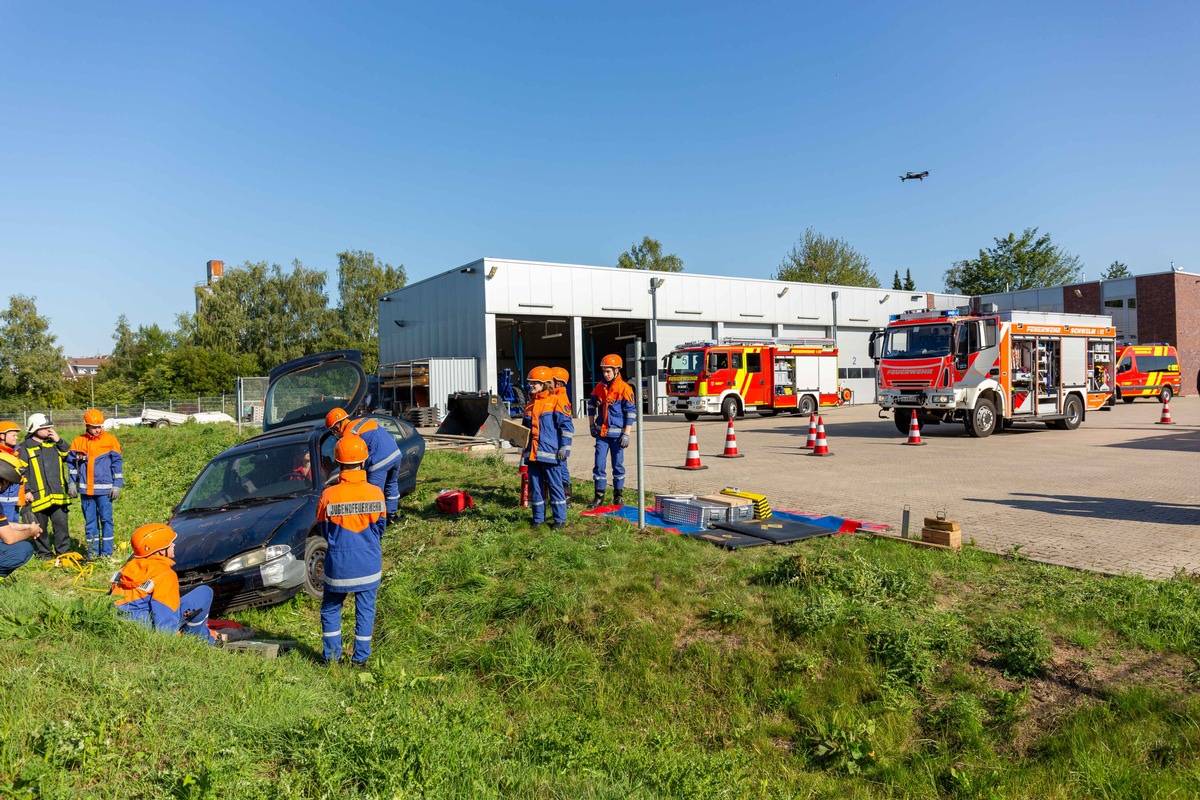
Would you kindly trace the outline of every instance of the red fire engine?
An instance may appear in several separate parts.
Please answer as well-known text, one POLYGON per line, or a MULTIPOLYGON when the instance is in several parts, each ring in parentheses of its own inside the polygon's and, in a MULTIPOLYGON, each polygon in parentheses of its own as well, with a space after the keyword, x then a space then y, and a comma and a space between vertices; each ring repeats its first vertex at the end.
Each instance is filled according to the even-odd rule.
POLYGON ((809 415, 820 406, 835 406, 850 400, 850 391, 838 388, 837 345, 832 339, 743 339, 727 338, 720 341, 697 341, 680 345, 664 358, 667 370, 667 392, 672 413, 683 413, 686 419, 694 421, 702 414, 720 414, 727 420, 750 410, 757 410, 761 415, 772 416, 781 411, 809 415))

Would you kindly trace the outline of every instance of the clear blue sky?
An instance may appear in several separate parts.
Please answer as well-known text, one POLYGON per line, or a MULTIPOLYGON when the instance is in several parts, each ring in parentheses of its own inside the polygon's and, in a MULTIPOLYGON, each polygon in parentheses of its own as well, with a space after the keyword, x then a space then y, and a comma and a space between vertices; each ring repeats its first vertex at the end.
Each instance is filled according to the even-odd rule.
POLYGON ((768 277, 807 226, 847 240, 868 258, 883 284, 909 267, 920 289, 941 290, 944 269, 1008 232, 1036 225, 1083 261, 1089 279, 1117 258, 1139 273, 1200 268, 1196 229, 1200 216, 1200 4, 1192 3, 956 3, 551 3, 0 3, 0 296, 32 293, 70 356, 109 352, 116 317, 171 326, 176 313, 190 311, 206 260, 301 262, 332 274, 339 249, 369 249, 416 280, 483 256, 606 265, 646 233, 683 258, 687 272, 768 277), (930 170, 924 183, 897 180, 907 170, 930 170))

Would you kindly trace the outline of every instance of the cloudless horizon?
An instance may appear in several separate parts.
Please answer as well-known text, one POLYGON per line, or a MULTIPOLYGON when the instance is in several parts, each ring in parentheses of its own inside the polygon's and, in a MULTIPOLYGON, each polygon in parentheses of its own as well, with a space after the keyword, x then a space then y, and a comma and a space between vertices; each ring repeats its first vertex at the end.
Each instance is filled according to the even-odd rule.
POLYGON ((482 257, 614 266, 620 253, 648 234, 684 260, 686 272, 768 279, 807 227, 846 240, 869 260, 883 287, 909 269, 920 290, 942 291, 944 271, 1009 233, 1035 226, 1081 260, 1088 280, 1119 259, 1135 274, 1200 269, 1197 226, 1200 6, 1193 3, 824 4, 634 3, 284 4, 0 3, 2 40, 0 250, 3 295, 32 294, 68 356, 108 354, 117 317, 167 327, 194 309, 193 290, 209 261, 301 263, 328 272, 327 292, 336 296, 336 253, 359 248, 406 269, 410 283, 482 257), (925 169, 929 178, 901 183, 898 175, 925 169))

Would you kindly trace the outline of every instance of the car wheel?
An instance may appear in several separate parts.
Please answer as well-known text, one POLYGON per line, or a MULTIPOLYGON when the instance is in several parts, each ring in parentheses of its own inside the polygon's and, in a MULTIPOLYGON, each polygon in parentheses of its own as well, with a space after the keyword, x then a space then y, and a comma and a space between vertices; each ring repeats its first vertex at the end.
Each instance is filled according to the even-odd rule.
POLYGON ((1160 402, 1167 403, 1171 400, 1173 396, 1173 392, 1172 387, 1168 386, 1164 386, 1160 394, 1160 402))
POLYGON ((697 421, 700 417, 700 413, 690 412, 684 412, 683 415, 686 421, 693 422, 697 421))
POLYGON ((1064 419, 1056 421, 1055 427, 1062 430, 1076 430, 1082 422, 1083 414, 1082 404, 1077 396, 1072 396, 1067 398, 1064 408, 1064 419))
POLYGON ((325 571, 325 559, 328 548, 327 542, 322 536, 309 536, 306 542, 304 555, 306 569, 304 589, 309 596, 319 600, 323 597, 323 591, 325 571))
POLYGON ((1120 400, 1121 399, 1124 403, 1129 404, 1133 403, 1136 398, 1131 396, 1121 396, 1120 400))
POLYGON ((723 419, 727 421, 731 421, 738 415, 739 409, 739 404, 737 398, 733 396, 728 396, 722 403, 721 411, 723 419))
POLYGON ((816 411, 816 405, 811 395, 806 395, 800 398, 798 409, 801 416, 810 416, 816 411))
POLYGON ((997 424, 997 418, 994 404, 989 399, 980 399, 967 422, 967 433, 974 438, 986 438, 994 432, 997 424))
POLYGON ((169 427, 170 423, 164 419, 160 419, 154 423, 153 427, 158 428, 165 428, 169 427))

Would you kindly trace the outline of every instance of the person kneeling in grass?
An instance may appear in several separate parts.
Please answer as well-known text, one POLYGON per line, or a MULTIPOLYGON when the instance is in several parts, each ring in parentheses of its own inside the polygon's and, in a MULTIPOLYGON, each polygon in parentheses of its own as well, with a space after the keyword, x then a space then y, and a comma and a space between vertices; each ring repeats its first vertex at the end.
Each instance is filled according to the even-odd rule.
POLYGON ((173 569, 176 533, 166 524, 154 523, 140 526, 131 536, 134 555, 112 579, 110 590, 117 608, 125 617, 152 629, 174 634, 185 633, 213 645, 217 640, 206 625, 213 598, 212 588, 205 586, 197 587, 180 598, 178 577, 173 569))
MULTIPOLYGON (((36 524, 24 524, 8 520, 0 510, 0 581, 33 558, 34 549, 30 540, 38 538, 42 532, 42 528, 36 524)), ((19 485, 21 478, 17 469, 9 461, 0 461, 0 493, 6 490, 12 485, 19 485)))

